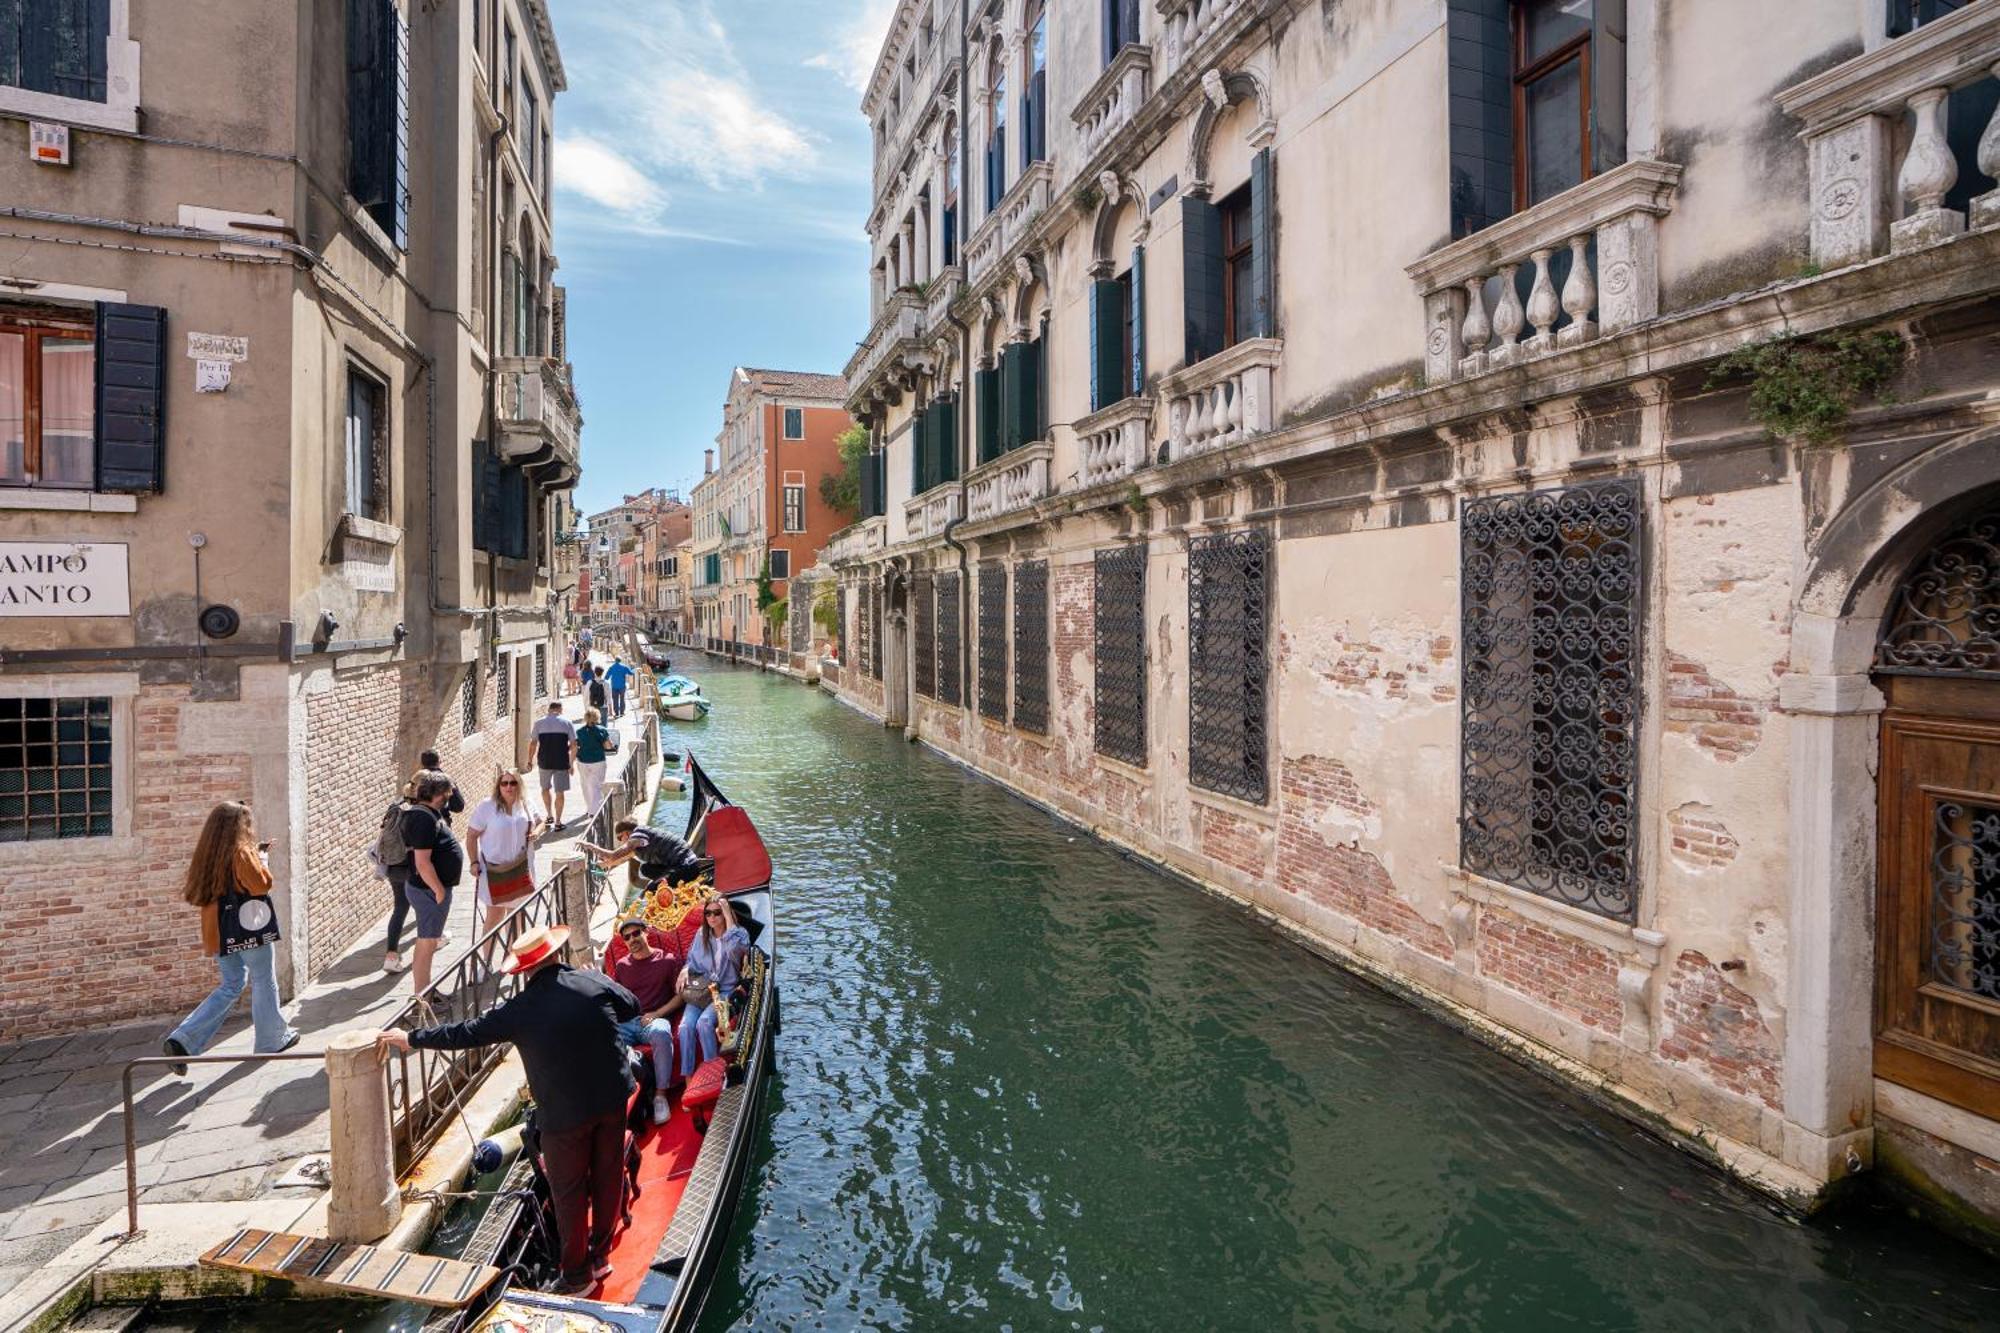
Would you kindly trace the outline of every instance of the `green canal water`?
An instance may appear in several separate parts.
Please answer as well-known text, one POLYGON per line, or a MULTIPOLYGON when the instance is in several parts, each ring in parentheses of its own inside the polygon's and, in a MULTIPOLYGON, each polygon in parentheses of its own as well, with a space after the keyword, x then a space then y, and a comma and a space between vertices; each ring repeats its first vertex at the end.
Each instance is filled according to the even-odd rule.
POLYGON ((706 722, 666 726, 758 820, 777 866, 783 1026, 764 1127, 704 1329, 1295 1329, 1937 1329, 2000 1325, 2000 1277, 1991 1261, 1874 1202, 1804 1225, 1617 1118, 1305 952, 1234 908, 1131 861, 809 688, 697 659, 683 662, 716 704, 706 722))

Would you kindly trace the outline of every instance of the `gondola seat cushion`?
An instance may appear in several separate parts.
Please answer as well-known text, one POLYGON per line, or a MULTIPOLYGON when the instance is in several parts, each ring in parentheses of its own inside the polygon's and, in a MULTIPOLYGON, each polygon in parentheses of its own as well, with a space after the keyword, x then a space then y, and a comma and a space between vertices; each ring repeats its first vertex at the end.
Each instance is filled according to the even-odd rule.
POLYGON ((705 1111, 716 1103, 725 1086, 728 1061, 726 1057, 718 1056, 703 1062, 694 1072, 687 1082, 681 1094, 681 1104, 691 1112, 705 1111))

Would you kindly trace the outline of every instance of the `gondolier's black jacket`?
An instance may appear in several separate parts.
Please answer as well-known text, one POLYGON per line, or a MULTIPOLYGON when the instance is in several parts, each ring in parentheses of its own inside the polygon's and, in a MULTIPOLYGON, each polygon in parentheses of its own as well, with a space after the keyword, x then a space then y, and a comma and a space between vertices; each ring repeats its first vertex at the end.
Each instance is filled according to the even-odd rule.
POLYGON ((411 1031, 408 1038, 413 1047, 432 1049, 470 1049, 511 1041, 520 1053, 535 1101, 539 1126, 545 1132, 568 1130, 624 1108, 635 1084, 617 1024, 637 1017, 642 1010, 630 991, 602 974, 557 964, 535 971, 518 993, 490 1011, 468 1021, 411 1031))

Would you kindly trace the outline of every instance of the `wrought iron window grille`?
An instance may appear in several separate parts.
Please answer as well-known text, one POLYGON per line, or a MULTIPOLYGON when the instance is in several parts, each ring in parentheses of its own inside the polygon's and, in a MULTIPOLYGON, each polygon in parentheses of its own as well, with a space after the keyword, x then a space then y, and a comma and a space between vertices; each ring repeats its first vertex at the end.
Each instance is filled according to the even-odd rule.
POLYGON ((460 698, 462 733, 469 736, 479 731, 478 715, 477 662, 469 662, 461 685, 460 698))
POLYGON ((504 655, 496 657, 494 670, 495 698, 495 717, 505 716, 512 708, 512 677, 513 657, 504 655))
POLYGON ((2000 808, 1955 797, 1933 797, 1935 827, 1931 863, 1930 973, 1937 984, 2000 1002, 2000 808))
POLYGON ((984 562, 979 567, 978 594, 978 710, 982 716, 1005 723, 1007 716, 1007 578, 1005 566, 997 562, 984 562))
POLYGON ((914 620, 914 689, 916 694, 929 698, 937 698, 935 608, 932 580, 929 575, 918 575, 912 579, 911 603, 914 620))
POLYGON ((0 843, 111 836, 114 832, 113 705, 110 697, 0 697, 0 843))
POLYGON ((1195 786, 1260 805, 1269 799, 1267 703, 1268 661, 1267 644, 1270 547, 1265 531, 1255 529, 1193 538, 1189 546, 1189 778, 1195 786))
POLYGON ((962 701, 963 664, 961 650, 961 575, 955 571, 937 575, 938 700, 942 703, 958 706, 962 701))
POLYGON ((1049 661, 1048 622, 1048 562, 1032 561, 1016 565, 1013 576, 1014 726, 1021 730, 1043 735, 1048 732, 1048 683, 1049 661))
POLYGON ((533 686, 534 694, 537 699, 546 697, 548 693, 547 680, 547 646, 539 644, 534 648, 533 661, 533 686))
POLYGON ((873 632, 873 644, 870 663, 871 677, 878 681, 883 679, 886 652, 885 611, 885 591, 878 585, 872 588, 869 594, 871 625, 873 632))
POLYGON ((1990 509, 1946 534, 1904 575, 1891 600, 1876 650, 1875 669, 1883 673, 2000 678, 2000 509, 1990 509))
POLYGON ((1144 601, 1147 548, 1141 544, 1097 551, 1095 558, 1094 619, 1094 656, 1096 683, 1094 745, 1096 752, 1143 768, 1147 761, 1146 732, 1146 702, 1147 672, 1144 601))
POLYGON ((845 668, 850 663, 847 615, 848 587, 840 586, 837 590, 835 600, 836 640, 838 647, 837 657, 840 665, 845 668))
POLYGON ((1462 671, 1460 856, 1466 870, 1614 920, 1634 921, 1637 907, 1636 802, 1642 569, 1642 496, 1637 480, 1626 480, 1465 500, 1461 519, 1462 671))

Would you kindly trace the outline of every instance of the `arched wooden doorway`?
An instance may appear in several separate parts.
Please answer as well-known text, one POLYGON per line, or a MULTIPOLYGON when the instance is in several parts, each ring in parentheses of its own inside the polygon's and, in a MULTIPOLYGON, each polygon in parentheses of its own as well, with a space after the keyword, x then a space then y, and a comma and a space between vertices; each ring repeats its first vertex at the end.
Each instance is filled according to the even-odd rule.
POLYGON ((1881 720, 1874 1070, 1876 1076, 1991 1118, 2000 1118, 2000 502, 1990 501, 1976 514, 1949 530, 1914 559, 1896 588, 1877 645, 1873 678, 1889 704, 1881 720))

